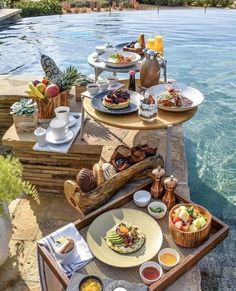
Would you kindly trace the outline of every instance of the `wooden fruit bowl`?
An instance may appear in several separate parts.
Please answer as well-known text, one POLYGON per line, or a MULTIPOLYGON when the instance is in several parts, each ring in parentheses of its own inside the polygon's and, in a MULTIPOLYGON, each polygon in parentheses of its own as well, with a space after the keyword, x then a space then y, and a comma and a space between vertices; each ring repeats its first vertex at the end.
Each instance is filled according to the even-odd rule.
POLYGON ((172 236, 173 241, 179 246, 186 247, 196 247, 202 244, 207 238, 209 234, 211 226, 212 220, 212 216, 209 212, 208 210, 201 206, 194 204, 180 204, 176 205, 170 210, 169 215, 169 230, 172 236), (195 232, 188 232, 180 230, 177 229, 172 221, 171 216, 177 208, 182 205, 190 207, 191 206, 193 206, 197 209, 207 218, 207 222, 205 226, 201 229, 195 232))

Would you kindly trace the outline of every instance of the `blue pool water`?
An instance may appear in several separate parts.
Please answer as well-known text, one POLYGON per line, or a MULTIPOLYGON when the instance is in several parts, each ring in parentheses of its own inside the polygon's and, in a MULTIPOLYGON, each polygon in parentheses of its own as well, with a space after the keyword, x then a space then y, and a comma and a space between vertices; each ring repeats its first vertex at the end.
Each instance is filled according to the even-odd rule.
POLYGON ((83 73, 92 73, 93 71, 87 64, 86 59, 88 54, 93 51, 94 46, 108 41, 114 44, 135 39, 140 32, 150 36, 154 33, 163 33, 165 44, 165 55, 168 60, 168 77, 197 88, 205 94, 205 101, 194 118, 184 125, 186 150, 189 168, 189 177, 192 199, 207 206, 217 214, 226 218, 231 215, 233 208, 236 204, 236 156, 235 152, 236 146, 235 126, 236 122, 236 56, 235 52, 236 42, 235 32, 236 26, 236 10, 208 9, 206 15, 202 9, 161 9, 160 14, 155 11, 124 12, 92 14, 81 14, 32 18, 23 19, 15 24, 8 26, 0 27, 0 74, 25 74, 29 73, 38 74, 42 73, 39 60, 39 50, 53 57, 62 69, 70 64, 76 65, 83 73))

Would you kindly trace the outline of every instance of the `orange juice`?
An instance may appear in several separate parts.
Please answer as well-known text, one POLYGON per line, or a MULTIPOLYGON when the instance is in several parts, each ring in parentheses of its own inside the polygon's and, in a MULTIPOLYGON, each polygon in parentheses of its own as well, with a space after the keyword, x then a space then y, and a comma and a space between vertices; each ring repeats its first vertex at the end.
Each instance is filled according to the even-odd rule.
POLYGON ((160 261, 164 264, 168 266, 171 266, 177 263, 177 259, 175 255, 171 253, 163 253, 160 257, 160 261))
POLYGON ((154 50, 160 53, 161 56, 163 56, 163 37, 160 35, 159 35, 155 37, 154 44, 154 50))
POLYGON ((154 50, 155 43, 155 39, 149 39, 148 38, 146 47, 149 49, 154 50))

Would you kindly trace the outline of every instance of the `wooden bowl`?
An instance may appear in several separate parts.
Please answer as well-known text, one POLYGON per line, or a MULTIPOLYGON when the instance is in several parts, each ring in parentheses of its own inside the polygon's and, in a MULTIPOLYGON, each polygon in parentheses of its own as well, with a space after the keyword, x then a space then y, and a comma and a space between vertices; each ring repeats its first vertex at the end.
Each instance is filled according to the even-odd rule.
POLYGON ((212 216, 209 212, 208 210, 201 206, 194 204, 180 204, 176 205, 170 210, 169 215, 169 230, 172 236, 173 241, 179 246, 184 247, 196 247, 202 244, 207 238, 209 234, 211 226, 212 220, 212 216), (188 207, 193 206, 197 209, 207 218, 207 222, 205 226, 201 229, 195 232, 187 232, 180 230, 177 229, 172 221, 171 216, 174 212, 174 210, 180 206, 183 205, 188 207))

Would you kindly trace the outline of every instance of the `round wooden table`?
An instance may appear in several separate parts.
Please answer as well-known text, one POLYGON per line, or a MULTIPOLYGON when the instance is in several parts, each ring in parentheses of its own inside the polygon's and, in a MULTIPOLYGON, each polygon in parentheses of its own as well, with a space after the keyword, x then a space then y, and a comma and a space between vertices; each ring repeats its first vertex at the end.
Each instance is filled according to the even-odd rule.
MULTIPOLYGON (((166 174, 169 175, 171 174, 171 161, 172 145, 171 141, 172 133, 172 127, 176 125, 180 125, 193 117, 197 111, 198 108, 196 107, 190 110, 182 112, 171 112, 158 109, 158 115, 155 121, 151 123, 143 122, 139 117, 137 112, 129 114, 123 115, 118 115, 106 114, 94 109, 91 104, 91 99, 87 97, 83 97, 83 108, 86 113, 95 120, 102 123, 115 127, 134 130, 150 130, 167 129, 167 134, 166 151, 165 164, 166 174)), ((81 128, 81 137, 83 137, 83 128, 81 128)))

